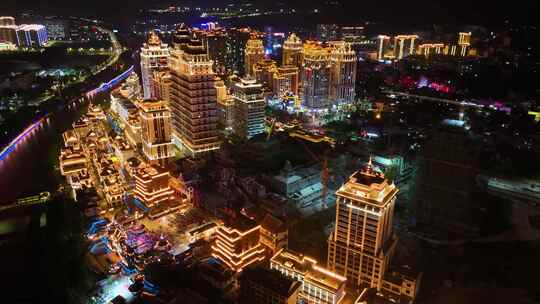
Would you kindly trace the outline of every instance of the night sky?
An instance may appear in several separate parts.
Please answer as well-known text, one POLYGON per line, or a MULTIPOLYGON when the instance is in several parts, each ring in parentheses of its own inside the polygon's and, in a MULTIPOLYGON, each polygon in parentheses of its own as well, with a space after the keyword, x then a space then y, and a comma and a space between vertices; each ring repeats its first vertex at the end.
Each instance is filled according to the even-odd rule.
MULTIPOLYGON (((430 0, 416 0, 412 1, 400 0, 330 0, 340 2, 344 9, 339 11, 349 20, 356 18, 390 22, 409 22, 418 23, 425 22, 436 23, 485 24, 507 19, 525 23, 537 23, 536 17, 538 1, 532 0, 497 1, 486 1, 452 0, 448 1, 430 0)), ((235 0, 221 1, 216 0, 198 1, 167 1, 135 0, 30 0, 0 0, 0 14, 15 13, 23 9, 33 9, 37 12, 42 12, 47 14, 60 13, 75 13, 79 15, 98 16, 109 18, 122 18, 125 14, 134 13, 140 8, 162 3, 190 4, 196 4, 200 5, 207 4, 248 2, 235 0)), ((291 3, 300 6, 310 5, 327 2, 322 0, 282 0, 282 2, 291 3)), ((276 3, 276 1, 264 0, 253 0, 252 3, 276 3)))

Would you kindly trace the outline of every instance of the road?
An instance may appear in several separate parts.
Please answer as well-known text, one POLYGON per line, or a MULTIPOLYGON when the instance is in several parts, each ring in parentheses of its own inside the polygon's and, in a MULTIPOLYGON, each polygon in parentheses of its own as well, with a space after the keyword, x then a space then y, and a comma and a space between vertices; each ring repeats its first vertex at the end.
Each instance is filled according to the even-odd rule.
POLYGON ((464 101, 460 101, 448 99, 439 98, 426 96, 407 93, 403 92, 399 92, 390 90, 384 90, 383 92, 387 94, 392 94, 397 96, 401 96, 420 99, 434 102, 443 103, 460 106, 463 106, 479 108, 483 108, 483 105, 481 105, 469 102, 464 101))
POLYGON ((496 195, 499 195, 508 198, 523 200, 531 202, 534 204, 540 204, 540 185, 534 182, 527 181, 523 180, 511 180, 496 178, 489 178, 488 176, 487 181, 488 191, 496 195))
POLYGON ((95 27, 100 31, 109 35, 109 36, 113 50, 111 55, 105 63, 106 64, 102 64, 98 65, 96 70, 92 70, 92 74, 95 75, 101 72, 113 64, 117 62, 119 58, 123 51, 123 49, 116 36, 113 31, 110 30, 99 26, 95 27))

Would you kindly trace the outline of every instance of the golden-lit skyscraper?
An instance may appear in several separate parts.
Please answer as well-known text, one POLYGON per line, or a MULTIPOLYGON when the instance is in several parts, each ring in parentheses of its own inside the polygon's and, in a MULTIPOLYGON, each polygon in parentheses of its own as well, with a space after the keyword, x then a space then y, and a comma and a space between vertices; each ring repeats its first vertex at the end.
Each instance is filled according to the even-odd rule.
POLYGON ((254 64, 252 77, 256 79, 259 83, 263 85, 263 89, 267 92, 273 92, 273 79, 274 75, 277 71, 277 65, 275 61, 271 59, 263 59, 254 64))
POLYGON ((394 37, 394 56, 399 60, 400 60, 409 55, 413 55, 415 49, 414 44, 415 46, 415 40, 416 40, 420 37, 416 35, 398 35, 394 37), (409 41, 408 46, 407 45, 407 41, 408 43, 409 41))
POLYGON ((263 86, 254 79, 247 79, 243 78, 233 86, 232 91, 235 103, 234 122, 235 133, 241 137, 249 139, 256 135, 264 133, 265 129, 265 110, 266 102, 264 96, 263 86))
POLYGON ((328 268, 347 278, 348 284, 353 287, 382 288, 383 277, 389 265, 390 259, 395 249, 397 240, 393 233, 393 216, 396 197, 399 190, 395 185, 387 180, 382 173, 377 172, 372 166, 370 161, 366 166, 352 175, 347 182, 336 191, 336 223, 333 233, 329 236, 328 257, 328 268))
POLYGON ((443 54, 443 52, 445 47, 444 43, 424 43, 420 45, 419 46, 418 53, 425 56, 427 58, 434 54, 438 55, 443 54))
POLYGON ((460 55, 463 57, 467 55, 467 51, 470 46, 472 32, 460 32, 459 35, 458 40, 458 44, 460 47, 460 55))
POLYGON ((215 83, 217 93, 218 115, 218 121, 225 130, 232 130, 234 121, 234 98, 230 95, 226 86, 225 85, 223 80, 219 79, 215 83))
POLYGON ((175 155, 174 154, 171 138, 171 111, 164 101, 150 100, 146 100, 139 103, 139 116, 141 127, 141 131, 142 149, 145 156, 150 162, 162 162, 175 155))
POLYGON ((170 100, 169 87, 170 89, 171 76, 168 70, 157 70, 153 72, 152 79, 153 83, 152 84, 152 89, 156 99, 162 100, 168 103, 170 100))
POLYGON ((299 79, 299 72, 297 66, 281 66, 283 67, 278 67, 276 72, 273 76, 273 86, 272 84, 273 91, 273 95, 279 97, 290 94, 294 95, 298 95, 299 79))
POLYGON ((0 26, 14 26, 16 25, 15 18, 11 16, 0 16, 0 26))
POLYGON ((331 52, 330 59, 330 88, 329 95, 331 102, 335 104, 348 103, 352 103, 355 98, 355 85, 357 66, 356 54, 349 43, 343 42, 335 44, 331 52))
POLYGON ((168 45, 162 42, 158 35, 154 32, 150 32, 148 40, 143 46, 140 53, 141 69, 142 80, 144 99, 157 98, 153 90, 153 71, 167 69, 168 65, 168 59, 170 55, 168 45))
POLYGON ((316 42, 310 41, 303 44, 302 54, 301 83, 303 102, 306 107, 314 109, 323 108, 329 106, 329 92, 330 70, 330 48, 316 42))
POLYGON ((213 70, 213 64, 201 40, 191 34, 183 25, 177 30, 173 40, 169 69, 171 74, 170 97, 169 104, 172 110, 173 126, 173 142, 192 156, 219 149, 220 145, 217 127, 218 118, 217 99, 215 84, 216 77, 213 70))
POLYGON ((244 62, 245 66, 244 71, 246 76, 254 76, 254 72, 253 69, 255 64, 264 59, 265 55, 265 52, 262 40, 257 37, 256 35, 252 34, 250 39, 247 41, 244 52, 244 62))
POLYGON ((283 45, 283 49, 282 66, 293 66, 300 67, 301 62, 302 50, 303 45, 301 40, 295 33, 291 33, 291 34, 286 40, 283 45))
POLYGON ((378 41, 378 46, 377 59, 379 60, 383 60, 385 56, 385 54, 388 49, 390 45, 390 36, 384 35, 380 35, 377 37, 378 41))

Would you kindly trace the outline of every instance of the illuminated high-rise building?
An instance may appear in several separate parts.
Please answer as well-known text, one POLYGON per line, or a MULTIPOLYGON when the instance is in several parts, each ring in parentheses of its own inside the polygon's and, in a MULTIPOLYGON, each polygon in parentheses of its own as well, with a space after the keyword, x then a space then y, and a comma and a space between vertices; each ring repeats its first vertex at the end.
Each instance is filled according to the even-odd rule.
POLYGON ((275 61, 271 59, 263 59, 254 64, 253 69, 253 73, 252 77, 256 79, 262 85, 265 92, 272 92, 273 88, 273 81, 274 75, 277 71, 277 65, 275 61))
POLYGON ((18 40, 17 31, 18 27, 15 25, 0 25, 0 42, 5 43, 10 43, 14 45, 18 45, 18 40))
POLYGON ((351 44, 344 42, 340 42, 339 44, 335 44, 331 52, 330 59, 330 87, 329 96, 332 103, 336 104, 346 103, 351 104, 355 98, 355 85, 357 66, 357 60, 355 51, 351 49, 351 44))
POLYGON ((215 82, 216 91, 217 93, 218 115, 218 121, 221 127, 226 130, 232 130, 234 121, 234 107, 235 103, 234 98, 230 95, 226 86, 225 85, 223 80, 220 79, 215 82))
POLYGON ((383 60, 385 57, 385 55, 390 46, 390 36, 384 35, 380 35, 377 37, 378 41, 378 45, 377 60, 383 60))
POLYGON ((149 99, 156 98, 156 96, 152 89, 153 87, 152 83, 153 71, 167 69, 168 65, 168 59, 170 55, 168 45, 162 42, 158 35, 154 32, 150 32, 148 40, 141 49, 140 55, 142 80, 144 99, 149 99))
POLYGON ((196 156, 203 153, 219 149, 220 145, 217 127, 218 118, 217 97, 215 85, 216 77, 213 70, 213 65, 201 40, 195 37, 184 27, 180 27, 174 36, 169 66, 171 75, 170 96, 170 106, 172 110, 173 124, 173 135, 174 143, 191 156, 196 156))
POLYGON ((328 267, 337 273, 346 277, 350 285, 382 289, 382 280, 396 246, 397 240, 393 233, 393 215, 396 196, 399 190, 394 184, 385 179, 383 174, 375 171, 370 162, 368 165, 353 174, 346 183, 336 191, 336 223, 333 233, 329 236, 328 257, 328 267))
POLYGON ((416 35, 398 35, 394 37, 394 57, 399 60, 400 60, 409 55, 413 55, 415 50, 415 42, 419 37, 416 35), (407 47, 407 42, 409 42, 409 43, 407 47))
POLYGON ((235 103, 234 124, 235 133, 244 138, 251 138, 256 135, 264 133, 265 127, 265 106, 266 104, 262 85, 255 80, 243 78, 233 86, 232 93, 235 103))
POLYGON ((286 95, 298 95, 299 83, 299 72, 297 66, 281 66, 283 67, 278 67, 276 72, 273 76, 273 83, 272 87, 274 96, 279 97, 286 95))
POLYGON ((167 68, 166 69, 158 70, 153 71, 152 80, 152 91, 156 99, 163 100, 168 104, 170 101, 170 93, 171 76, 167 68))
POLYGON ((16 25, 15 18, 11 16, 0 16, 0 26, 12 26, 16 25))
POLYGON ((324 46, 319 43, 309 41, 304 44, 302 52, 301 83, 303 101, 305 106, 309 108, 315 109, 327 107, 329 104, 330 63, 330 48, 324 46))
POLYGON ((3 43, 7 42, 16 45, 18 44, 17 33, 17 27, 15 22, 15 18, 10 16, 0 16, 0 42, 4 42, 3 43))
POLYGON ((254 76, 254 65, 259 62, 263 60, 265 56, 265 52, 262 40, 254 34, 252 34, 250 39, 247 41, 244 52, 244 72, 246 76, 254 76))
POLYGON ((301 62, 302 50, 303 45, 301 40, 295 33, 291 33, 291 34, 286 40, 283 45, 282 66, 291 66, 300 67, 301 62))
POLYGON ((244 52, 247 42, 250 38, 250 30, 246 28, 231 28, 227 30, 227 31, 229 55, 227 64, 227 68, 231 70, 231 72, 242 75, 247 71, 244 70, 245 64, 244 65, 245 52, 244 52))
POLYGON ((389 264, 396 248, 398 239, 393 232, 393 216, 396 198, 399 189, 385 178, 383 174, 376 171, 370 161, 362 169, 352 174, 347 182, 336 191, 336 220, 334 230, 328 238, 328 254, 327 267, 332 271, 347 278, 347 284, 353 288, 370 288, 395 301, 404 298, 409 302, 413 301, 419 289, 421 274, 407 267, 397 270, 389 264))
POLYGON ((223 76, 231 73, 229 65, 231 54, 231 47, 229 42, 229 38, 226 31, 222 28, 215 28, 208 31, 203 31, 201 34, 201 39, 206 47, 210 58, 213 62, 213 66, 214 70, 218 75, 223 76))
POLYGON ((141 129, 142 149, 144 156, 151 162, 163 162, 174 155, 174 152, 171 139, 171 111, 164 101, 146 100, 138 103, 141 129))
POLYGON ((465 56, 467 55, 467 51, 470 46, 472 32, 460 32, 459 35, 458 40, 458 44, 460 48, 460 56, 464 57, 465 56))
POLYGON ((443 54, 444 49, 446 44, 442 43, 424 43, 420 45, 419 44, 418 54, 423 55, 427 58, 434 54, 439 55, 443 54))
POLYGON ((46 29, 44 25, 38 24, 24 24, 17 27, 17 43, 19 47, 40 47, 44 45, 48 42, 48 38, 46 29))

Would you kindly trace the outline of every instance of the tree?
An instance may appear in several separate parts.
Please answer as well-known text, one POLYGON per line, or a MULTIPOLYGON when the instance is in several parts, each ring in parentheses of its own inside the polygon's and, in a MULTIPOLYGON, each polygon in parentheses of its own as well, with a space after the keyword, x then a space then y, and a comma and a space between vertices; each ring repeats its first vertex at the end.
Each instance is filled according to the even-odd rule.
POLYGON ((46 212, 47 220, 46 226, 36 231, 32 231, 34 238, 32 245, 32 261, 36 263, 35 272, 30 275, 38 280, 35 285, 39 291, 38 297, 43 298, 48 303, 86 303, 88 293, 94 285, 95 278, 86 265, 86 257, 88 244, 84 236, 83 215, 74 202, 64 197, 57 197, 48 203, 46 212))

